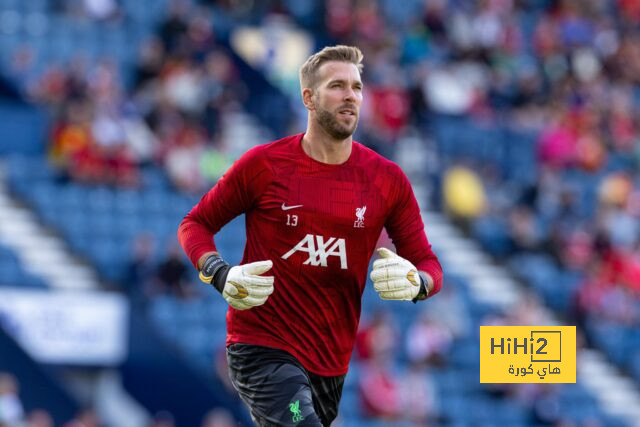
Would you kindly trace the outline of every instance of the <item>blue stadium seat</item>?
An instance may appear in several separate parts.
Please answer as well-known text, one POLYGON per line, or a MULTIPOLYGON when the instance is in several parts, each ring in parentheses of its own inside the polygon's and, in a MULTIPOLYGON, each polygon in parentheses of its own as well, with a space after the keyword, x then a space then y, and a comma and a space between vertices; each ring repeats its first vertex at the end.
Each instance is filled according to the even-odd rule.
POLYGON ((484 249, 494 256, 502 257, 510 253, 512 248, 508 234, 508 227, 505 218, 492 217, 486 216, 473 221, 472 232, 474 238, 480 242, 484 249))

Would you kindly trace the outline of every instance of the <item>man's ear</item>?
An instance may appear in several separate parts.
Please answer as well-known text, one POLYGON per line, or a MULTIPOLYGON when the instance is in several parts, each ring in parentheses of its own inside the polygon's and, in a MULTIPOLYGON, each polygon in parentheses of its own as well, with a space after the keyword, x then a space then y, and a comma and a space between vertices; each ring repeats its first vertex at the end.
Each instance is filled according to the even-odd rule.
POLYGON ((304 88, 302 91, 302 97, 303 103, 307 109, 311 111, 315 109, 314 96, 314 92, 312 89, 308 88, 304 88))

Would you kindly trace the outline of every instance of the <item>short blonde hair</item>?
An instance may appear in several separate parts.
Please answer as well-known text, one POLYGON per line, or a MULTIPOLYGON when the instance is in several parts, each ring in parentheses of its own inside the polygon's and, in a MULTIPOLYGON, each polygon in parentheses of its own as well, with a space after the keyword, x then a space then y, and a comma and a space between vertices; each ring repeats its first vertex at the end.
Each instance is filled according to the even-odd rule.
POLYGON ((318 77, 317 73, 322 64, 331 61, 347 62, 356 65, 360 73, 363 69, 362 59, 363 61, 363 55, 359 48, 353 46, 339 45, 335 46, 329 46, 314 54, 307 59, 300 69, 299 74, 301 89, 308 88, 314 89, 318 82, 318 77))

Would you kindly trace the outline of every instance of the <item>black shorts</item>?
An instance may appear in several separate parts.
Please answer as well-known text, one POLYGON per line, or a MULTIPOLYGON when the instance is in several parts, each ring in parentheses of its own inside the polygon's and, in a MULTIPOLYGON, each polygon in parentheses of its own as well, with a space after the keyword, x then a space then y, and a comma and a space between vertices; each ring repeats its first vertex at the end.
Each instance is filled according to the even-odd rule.
POLYGON ((345 375, 330 377, 320 376, 309 372, 290 354, 282 350, 246 344, 233 344, 226 348, 230 379, 244 402, 248 405, 254 422, 260 426, 329 426, 337 416, 345 375))

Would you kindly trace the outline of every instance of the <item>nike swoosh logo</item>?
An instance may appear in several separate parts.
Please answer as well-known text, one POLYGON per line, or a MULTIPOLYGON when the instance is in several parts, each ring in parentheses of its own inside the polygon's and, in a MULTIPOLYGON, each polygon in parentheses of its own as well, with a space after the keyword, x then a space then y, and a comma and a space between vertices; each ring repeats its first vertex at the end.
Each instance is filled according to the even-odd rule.
POLYGON ((301 207, 304 205, 300 205, 286 206, 284 202, 281 207, 282 210, 285 211, 301 207))

